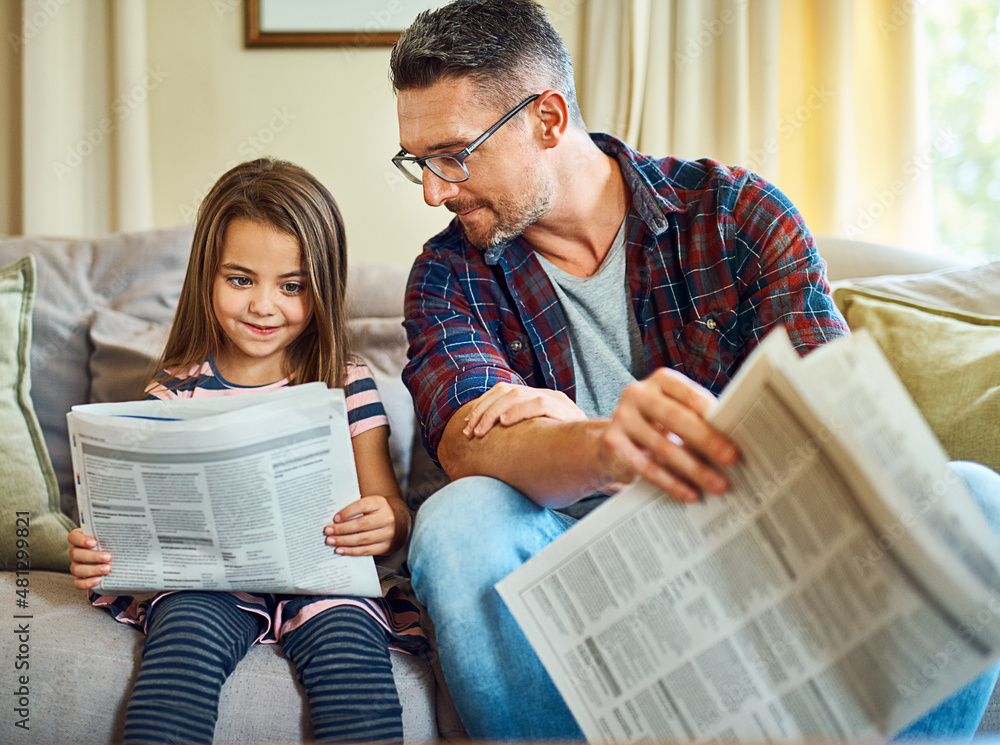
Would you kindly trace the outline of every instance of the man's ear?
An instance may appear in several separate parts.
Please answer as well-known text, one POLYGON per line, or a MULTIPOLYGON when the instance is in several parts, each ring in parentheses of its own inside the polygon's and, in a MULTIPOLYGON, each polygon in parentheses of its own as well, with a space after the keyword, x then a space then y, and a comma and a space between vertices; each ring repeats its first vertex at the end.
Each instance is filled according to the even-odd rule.
POLYGON ((565 96, 557 90, 550 89, 543 92, 535 103, 537 107, 540 137, 543 145, 547 148, 556 147, 565 134, 569 125, 569 115, 567 102, 565 96))

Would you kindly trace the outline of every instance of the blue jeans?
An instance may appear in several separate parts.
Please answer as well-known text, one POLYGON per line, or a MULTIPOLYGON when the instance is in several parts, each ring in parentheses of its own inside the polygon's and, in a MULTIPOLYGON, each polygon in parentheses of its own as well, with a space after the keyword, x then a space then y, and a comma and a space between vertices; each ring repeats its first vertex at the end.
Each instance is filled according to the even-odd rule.
MULTIPOLYGON (((583 740, 582 732, 493 585, 561 535, 575 520, 560 513, 541 508, 504 483, 486 477, 470 477, 451 483, 424 502, 417 515, 409 552, 412 585, 420 602, 425 605, 434 624, 440 659, 453 700, 470 737, 475 740, 583 740)), ((976 731, 1000 671, 996 666, 897 734, 897 739, 968 738, 976 731)), ((1000 534, 1000 476, 977 464, 957 463, 952 466, 962 475, 996 532, 1000 534)))

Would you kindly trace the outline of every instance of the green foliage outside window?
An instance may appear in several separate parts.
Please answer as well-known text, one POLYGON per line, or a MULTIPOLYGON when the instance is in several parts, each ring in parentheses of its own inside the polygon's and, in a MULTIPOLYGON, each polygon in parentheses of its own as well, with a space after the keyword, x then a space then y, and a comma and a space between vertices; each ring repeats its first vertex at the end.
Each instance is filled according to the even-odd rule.
POLYGON ((928 78, 930 109, 930 130, 932 135, 948 133, 949 147, 936 152, 932 168, 939 251, 975 261, 1000 259, 1000 0, 928 0, 924 3, 928 61, 928 78))

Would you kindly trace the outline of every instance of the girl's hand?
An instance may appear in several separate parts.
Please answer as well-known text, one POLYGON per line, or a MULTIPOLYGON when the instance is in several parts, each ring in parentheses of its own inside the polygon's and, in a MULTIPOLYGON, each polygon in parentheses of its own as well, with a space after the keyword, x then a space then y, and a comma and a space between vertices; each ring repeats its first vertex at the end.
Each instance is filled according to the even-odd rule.
POLYGON ((463 432, 468 439, 485 436, 497 423, 508 426, 537 417, 545 417, 564 422, 586 420, 586 415, 564 392, 505 383, 499 383, 477 399, 471 410, 463 432))
POLYGON ((111 573, 111 554, 104 551, 96 550, 98 545, 95 538, 85 535, 80 528, 76 528, 68 534, 68 540, 71 546, 69 552, 71 560, 70 572, 75 577, 74 588, 85 590, 92 589, 100 583, 102 576, 111 573))
POLYGON ((398 497, 366 496, 347 506, 334 516, 334 522, 324 528, 327 545, 336 546, 336 553, 351 556, 381 556, 391 554, 400 548, 409 536, 411 517, 406 505, 398 497))

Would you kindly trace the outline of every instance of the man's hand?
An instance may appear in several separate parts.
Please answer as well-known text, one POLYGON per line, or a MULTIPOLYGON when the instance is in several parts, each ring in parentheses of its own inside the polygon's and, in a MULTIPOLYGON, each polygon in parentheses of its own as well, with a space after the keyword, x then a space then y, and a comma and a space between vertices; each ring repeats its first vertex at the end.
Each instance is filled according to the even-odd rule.
POLYGON ((497 423, 508 426, 530 419, 540 417, 547 417, 557 421, 581 421, 587 419, 584 413, 564 392, 505 383, 498 383, 475 401, 465 423, 463 433, 468 439, 485 436, 497 423))
POLYGON ((698 499, 702 491, 717 494, 724 493, 730 484, 719 469, 734 464, 739 454, 735 447, 703 418, 716 399, 711 393, 680 373, 667 368, 659 368, 645 379, 626 387, 600 443, 600 457, 612 480, 627 481, 640 476, 679 501, 692 502, 698 499))
POLYGON ((732 465, 738 456, 736 448, 703 418, 716 400, 712 394, 680 373, 661 368, 644 380, 627 386, 611 419, 588 419, 563 394, 521 386, 498 385, 456 411, 446 427, 436 451, 442 467, 452 480, 473 475, 487 476, 504 481, 541 506, 552 509, 564 507, 593 492, 614 490, 640 476, 681 502, 696 501, 702 492, 723 493, 730 485, 719 469, 732 465))

